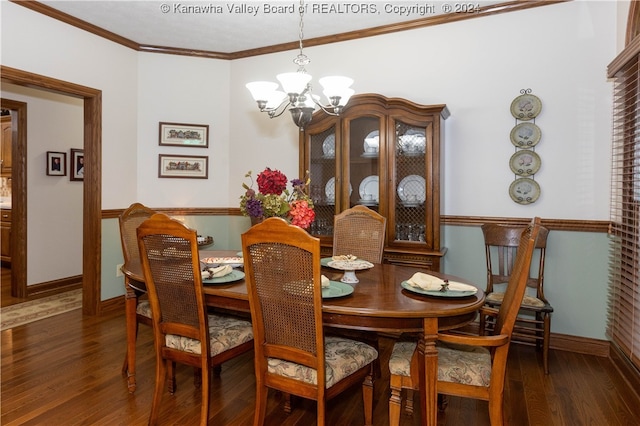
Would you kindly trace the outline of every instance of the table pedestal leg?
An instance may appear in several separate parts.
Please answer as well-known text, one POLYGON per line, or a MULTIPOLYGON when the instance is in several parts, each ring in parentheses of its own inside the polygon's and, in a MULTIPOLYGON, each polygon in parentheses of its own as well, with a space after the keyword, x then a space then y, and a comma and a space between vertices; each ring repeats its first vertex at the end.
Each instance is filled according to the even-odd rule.
POLYGON ((438 371, 437 367, 438 353, 435 345, 437 337, 438 327, 438 322, 437 318, 425 318, 423 321, 424 332, 418 344, 419 384, 420 385, 422 425, 435 426, 437 423, 437 377, 438 371))
POLYGON ((127 351, 123 369, 123 374, 126 374, 129 393, 134 393, 136 389, 135 368, 136 349, 137 327, 136 309, 138 301, 138 297, 134 289, 129 286, 127 277, 125 280, 125 290, 126 288, 125 301, 126 329, 127 335, 127 351))

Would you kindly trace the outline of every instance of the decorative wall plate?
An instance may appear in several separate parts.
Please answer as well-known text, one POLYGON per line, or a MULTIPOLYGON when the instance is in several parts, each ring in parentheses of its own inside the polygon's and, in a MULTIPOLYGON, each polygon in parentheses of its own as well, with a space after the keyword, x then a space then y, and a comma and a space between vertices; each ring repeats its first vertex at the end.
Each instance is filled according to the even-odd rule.
POLYGON ((541 160, 537 153, 531 150, 520 150, 513 154, 510 160, 510 167, 514 174, 524 177, 534 175, 539 169, 541 165, 541 160))
POLYGON ((537 145, 541 138, 541 131, 539 127, 532 122, 526 122, 516 125, 511 132, 510 137, 512 144, 517 147, 525 149, 533 147, 537 145))
POLYGON ((538 198, 540 194, 540 188, 537 182, 529 178, 518 178, 509 186, 509 193, 513 201, 524 205, 534 203, 538 198))
POLYGON ((512 114, 516 119, 524 121, 532 120, 540 114, 542 107, 541 100, 537 96, 530 94, 524 94, 515 98, 512 103, 510 109, 512 114))

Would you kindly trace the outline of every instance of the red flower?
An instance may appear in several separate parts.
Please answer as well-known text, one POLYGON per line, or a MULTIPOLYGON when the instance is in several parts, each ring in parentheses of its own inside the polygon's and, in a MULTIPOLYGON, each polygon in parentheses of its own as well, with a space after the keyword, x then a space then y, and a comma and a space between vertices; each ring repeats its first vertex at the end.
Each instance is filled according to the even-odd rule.
POLYGON ((281 195, 286 188, 287 182, 287 178, 281 171, 277 170, 272 170, 269 168, 267 168, 257 176, 257 180, 259 192, 266 195, 270 194, 281 195))

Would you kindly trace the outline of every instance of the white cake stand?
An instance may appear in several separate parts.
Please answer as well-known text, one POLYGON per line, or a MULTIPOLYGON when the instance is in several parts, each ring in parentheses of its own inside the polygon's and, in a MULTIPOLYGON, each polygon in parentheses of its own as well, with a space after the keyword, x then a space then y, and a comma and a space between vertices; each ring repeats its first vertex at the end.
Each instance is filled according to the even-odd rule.
POLYGON ((344 283, 353 284, 360 282, 356 275, 356 270, 363 270, 372 268, 374 265, 367 261, 358 259, 353 261, 332 261, 328 262, 328 266, 332 268, 344 271, 344 273, 340 281, 344 283))

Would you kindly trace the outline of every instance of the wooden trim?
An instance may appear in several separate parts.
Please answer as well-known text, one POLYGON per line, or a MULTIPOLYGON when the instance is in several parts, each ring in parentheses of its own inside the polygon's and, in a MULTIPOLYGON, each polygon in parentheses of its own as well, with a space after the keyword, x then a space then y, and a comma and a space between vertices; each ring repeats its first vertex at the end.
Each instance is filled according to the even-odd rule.
POLYGON ((607 340, 602 340, 576 336, 555 333, 551 333, 550 336, 549 346, 551 349, 567 351, 577 353, 593 355, 603 357, 609 357, 610 355, 611 342, 607 340))
POLYGON ((631 363, 626 355, 620 350, 616 344, 612 343, 609 357, 622 379, 636 396, 636 398, 640 398, 640 371, 631 363))
MULTIPOLYGON (((610 341, 555 333, 551 333, 549 345, 551 349, 598 356, 610 358, 611 354, 611 347, 613 346, 610 341)), ((468 333, 477 335, 479 332, 479 323, 475 321, 458 330, 464 333, 468 333)), ((514 339, 512 343, 519 344, 530 344, 524 343, 514 339)))
POLYGON ((125 296, 119 296, 114 298, 108 299, 101 302, 100 312, 103 313, 114 311, 122 311, 124 314, 125 308, 125 296))
MULTIPOLYGON (((100 90, 0 65, 0 74, 2 82, 6 82, 22 86, 47 90, 60 94, 84 99, 84 155, 86 167, 85 177, 83 185, 83 315, 95 315, 99 313, 100 305, 101 283, 101 189, 102 174, 101 169, 102 137, 102 94, 100 90)), ((14 180, 13 185, 21 184, 25 195, 24 205, 26 206, 26 171, 23 182, 18 182, 14 180)))
POLYGON ((39 295, 37 296, 58 294, 59 293, 82 288, 83 278, 81 274, 76 276, 73 276, 27 286, 27 292, 28 296, 39 295))
MULTIPOLYGON (((554 219, 542 219, 542 225, 550 230, 588 232, 593 232, 608 233, 611 221, 582 220, 554 219)), ((500 223, 512 225, 525 225, 531 222, 530 218, 487 217, 467 216, 459 216, 443 215, 441 218, 442 223, 446 225, 463 226, 480 226, 486 223, 500 223)))
POLYGON ((8 0, 14 3, 29 9, 65 23, 106 39, 125 46, 135 50, 140 50, 140 44, 92 24, 74 17, 37 1, 27 0, 8 0))
MULTIPOLYGON (((227 60, 232 60, 298 49, 300 45, 298 41, 228 53, 161 46, 143 45, 123 37, 33 0, 9 0, 14 3, 94 34, 137 51, 156 53, 203 57, 227 60)), ((326 36, 303 40, 305 47, 310 47, 377 36, 443 24, 527 9, 561 3, 572 0, 517 0, 479 7, 477 11, 472 13, 451 13, 422 18, 414 20, 326 36)))
MULTIPOLYGON (((551 230, 585 232, 591 232, 608 233, 610 224, 610 221, 580 220, 556 219, 542 219, 542 225, 551 230)), ((504 223, 512 225, 517 224, 525 225, 530 223, 530 218, 485 217, 472 216, 441 216, 441 220, 442 224, 455 226, 480 226, 486 223, 504 223)), ((239 208, 152 208, 153 210, 170 215, 211 216, 242 216, 239 208)), ((102 219, 118 218, 125 209, 111 209, 102 211, 102 219)))
POLYGON ((27 235, 27 193, 26 189, 27 181, 27 120, 28 114, 27 103, 1 98, 0 103, 2 108, 17 111, 17 123, 11 123, 17 127, 17 140, 13 141, 12 152, 12 170, 11 174, 12 186, 12 214, 11 231, 13 236, 10 242, 10 249, 12 257, 11 292, 12 297, 27 298, 27 239, 14 237, 27 235))

